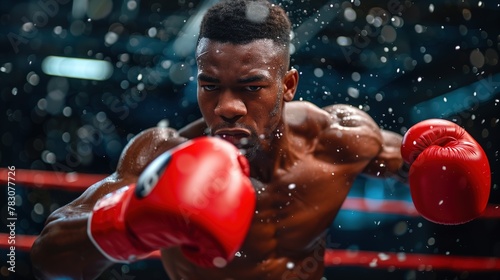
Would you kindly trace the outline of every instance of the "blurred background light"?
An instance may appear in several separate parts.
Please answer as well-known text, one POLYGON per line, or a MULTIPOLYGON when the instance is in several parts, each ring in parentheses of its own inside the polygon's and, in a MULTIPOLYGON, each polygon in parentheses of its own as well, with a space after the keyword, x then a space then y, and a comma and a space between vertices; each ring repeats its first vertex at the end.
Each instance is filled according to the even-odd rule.
POLYGON ((86 59, 54 56, 47 56, 42 63, 42 70, 45 74, 49 75, 82 79, 93 80, 98 80, 100 81, 109 79, 113 72, 113 67, 111 63, 103 60, 86 59))
MULTIPOLYGON (((197 101, 196 61, 195 51, 200 21, 207 8, 220 0, 20 0, 16 1, 0 1, 0 63, 0 162, 3 167, 12 165, 19 169, 61 171, 71 174, 89 173, 110 174, 115 171, 122 150, 135 135, 153 126, 180 128, 201 117, 197 101)), ((294 100, 310 101, 319 107, 342 103, 349 104, 369 114, 381 128, 404 134, 413 123, 428 118, 445 118, 462 126, 482 145, 490 160, 492 180, 490 203, 500 204, 500 119, 498 111, 500 106, 500 1, 450 0, 443 1, 359 0, 270 0, 285 8, 292 21, 290 66, 299 71, 300 80, 294 100)), ((482 219, 460 226, 446 227, 433 224, 420 217, 378 213, 380 199, 411 203, 410 192, 406 184, 395 180, 359 176, 348 194, 352 200, 367 199, 366 212, 342 208, 330 228, 331 248, 372 251, 495 257, 500 256, 500 223, 494 219, 482 219)), ((36 235, 40 233, 47 217, 52 211, 76 198, 80 194, 37 188, 28 188, 19 184, 15 203, 21 217, 16 235, 36 235)), ((342 266, 327 268, 324 277, 330 279, 434 280, 439 279, 500 279, 500 271, 484 272, 393 268, 389 270, 342 266)), ((128 265, 115 265, 98 278, 104 280, 119 279, 114 270, 129 274, 121 278, 140 280, 168 280, 160 262, 152 260, 128 265)), ((20 270, 10 279, 32 280, 29 254, 19 251, 16 263, 20 270)), ((0 268, 0 279, 8 277, 5 262, 0 268)), ((251 9, 254 19, 260 19, 259 6, 251 9)), ((0 201, 8 201, 3 192, 0 201)))

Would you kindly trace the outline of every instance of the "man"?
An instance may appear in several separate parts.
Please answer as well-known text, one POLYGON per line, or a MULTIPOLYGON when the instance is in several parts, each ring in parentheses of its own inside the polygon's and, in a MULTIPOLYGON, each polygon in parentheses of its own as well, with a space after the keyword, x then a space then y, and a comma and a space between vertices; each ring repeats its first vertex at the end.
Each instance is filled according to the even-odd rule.
MULTIPOLYGON (((348 105, 334 105, 321 109, 307 102, 292 102, 299 81, 298 71, 289 67, 289 46, 290 22, 282 9, 265 1, 232 0, 219 3, 210 9, 203 19, 196 55, 198 67, 198 101, 203 118, 178 131, 171 128, 152 128, 136 136, 124 150, 115 173, 91 187, 79 198, 51 214, 45 228, 32 248, 33 268, 40 279, 62 278, 94 279, 115 262, 129 262, 146 256, 153 251, 160 250, 164 266, 171 279, 321 279, 324 268, 323 260, 325 232, 337 214, 355 179, 361 173, 384 177, 397 176, 403 163, 400 151, 402 136, 382 129, 364 112, 348 105)), ((412 162, 417 154, 410 151, 412 162)))

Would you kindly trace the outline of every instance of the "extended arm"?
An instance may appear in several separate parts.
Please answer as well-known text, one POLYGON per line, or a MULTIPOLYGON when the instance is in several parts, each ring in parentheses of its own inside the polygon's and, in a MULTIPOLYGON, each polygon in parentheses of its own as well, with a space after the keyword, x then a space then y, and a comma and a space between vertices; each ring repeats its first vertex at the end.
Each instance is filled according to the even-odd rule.
POLYGON ((400 152, 402 140, 402 136, 394 132, 385 130, 381 130, 383 142, 381 151, 374 159, 370 161, 366 168, 364 169, 363 173, 370 176, 381 177, 386 177, 384 178, 392 177, 397 179, 402 182, 406 183, 408 175, 408 165, 404 163, 400 152))
POLYGON ((33 246, 31 252, 34 274, 41 279, 51 279, 68 277, 72 279, 94 279, 112 264, 93 246, 87 234, 87 228, 88 218, 97 200, 107 194, 127 185, 135 183, 139 175, 151 161, 165 151, 187 140, 179 136, 173 129, 154 128, 141 133, 130 142, 123 152, 115 173, 90 187, 77 199, 52 213, 47 220, 45 227, 33 246))
POLYGON ((339 104, 322 108, 329 113, 330 119, 329 126, 323 135, 323 142, 331 143, 327 145, 333 154, 338 156, 344 163, 357 162, 363 166, 362 173, 370 176, 383 177, 394 177, 406 182, 406 173, 400 151, 402 136, 393 132, 381 129, 377 125, 371 117, 363 111, 351 106, 339 104))
POLYGON ((369 115, 362 111, 350 105, 337 104, 323 108, 328 114, 329 119, 323 133, 321 134, 320 141, 328 152, 331 155, 340 163, 358 163, 356 166, 363 168, 370 161, 382 151, 383 138, 380 129, 369 115))

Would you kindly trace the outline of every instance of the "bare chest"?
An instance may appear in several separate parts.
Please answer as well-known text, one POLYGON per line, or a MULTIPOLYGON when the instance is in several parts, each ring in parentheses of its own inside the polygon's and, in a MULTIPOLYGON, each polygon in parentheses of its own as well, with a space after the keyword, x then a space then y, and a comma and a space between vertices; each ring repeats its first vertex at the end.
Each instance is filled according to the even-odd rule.
POLYGON ((251 179, 257 193, 257 202, 255 214, 248 234, 241 253, 256 260, 272 257, 298 257, 311 252, 338 212, 352 184, 352 179, 344 167, 316 160, 304 160, 297 163, 287 170, 280 170, 270 182, 262 182, 255 179, 251 179))

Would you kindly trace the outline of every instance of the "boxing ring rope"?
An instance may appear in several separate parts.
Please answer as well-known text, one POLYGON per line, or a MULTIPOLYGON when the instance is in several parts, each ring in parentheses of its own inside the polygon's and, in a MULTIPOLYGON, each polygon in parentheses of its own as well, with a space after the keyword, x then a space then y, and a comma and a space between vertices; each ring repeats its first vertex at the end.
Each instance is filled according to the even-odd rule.
MULTIPOLYGON (((446 270, 469 271, 500 271, 500 258, 441 255, 433 255, 399 252, 383 252, 343 250, 326 248, 324 261, 326 266, 352 266, 382 269, 416 269, 420 271, 437 269, 446 270)), ((75 192, 82 192, 91 185, 107 176, 106 175, 56 172, 35 170, 15 169, 15 185, 21 184, 27 187, 61 190, 75 192)), ((348 197, 341 208, 347 210, 419 217, 418 213, 411 202, 348 197)), ((15 248, 28 253, 37 236, 23 235, 17 234, 15 248)), ((489 204, 480 219, 500 219, 500 205, 489 204)), ((8 240, 9 234, 0 232, 0 249, 6 249, 10 247, 8 240)), ((0 183, 7 184, 9 170, 5 168, 0 168, 0 183)), ((159 258, 159 252, 156 252, 149 257, 155 259, 159 258)))
MULTIPOLYGON (((16 169, 15 179, 15 183, 29 187, 61 190, 75 192, 82 192, 95 183, 105 178, 108 175, 100 174, 85 174, 73 172, 69 173, 49 171, 20 169, 16 169)), ((419 215, 412 203, 399 200, 387 200, 349 197, 343 202, 342 210, 349 210, 365 212, 377 212, 383 214, 395 214, 414 217, 420 216, 419 215)), ((489 204, 481 218, 500 218, 500 205, 489 204)), ((0 183, 5 184, 8 182, 8 174, 9 170, 5 168, 0 168, 0 183)))
MULTIPOLYGON (((67 191, 82 192, 95 183, 105 178, 108 175, 92 174, 84 174, 73 172, 68 173, 62 172, 37 170, 17 169, 16 168, 15 173, 15 180, 13 183, 20 184, 31 187, 47 189, 57 189, 67 191)), ((8 183, 8 172, 12 172, 6 168, 0 168, 0 183, 8 183)))

